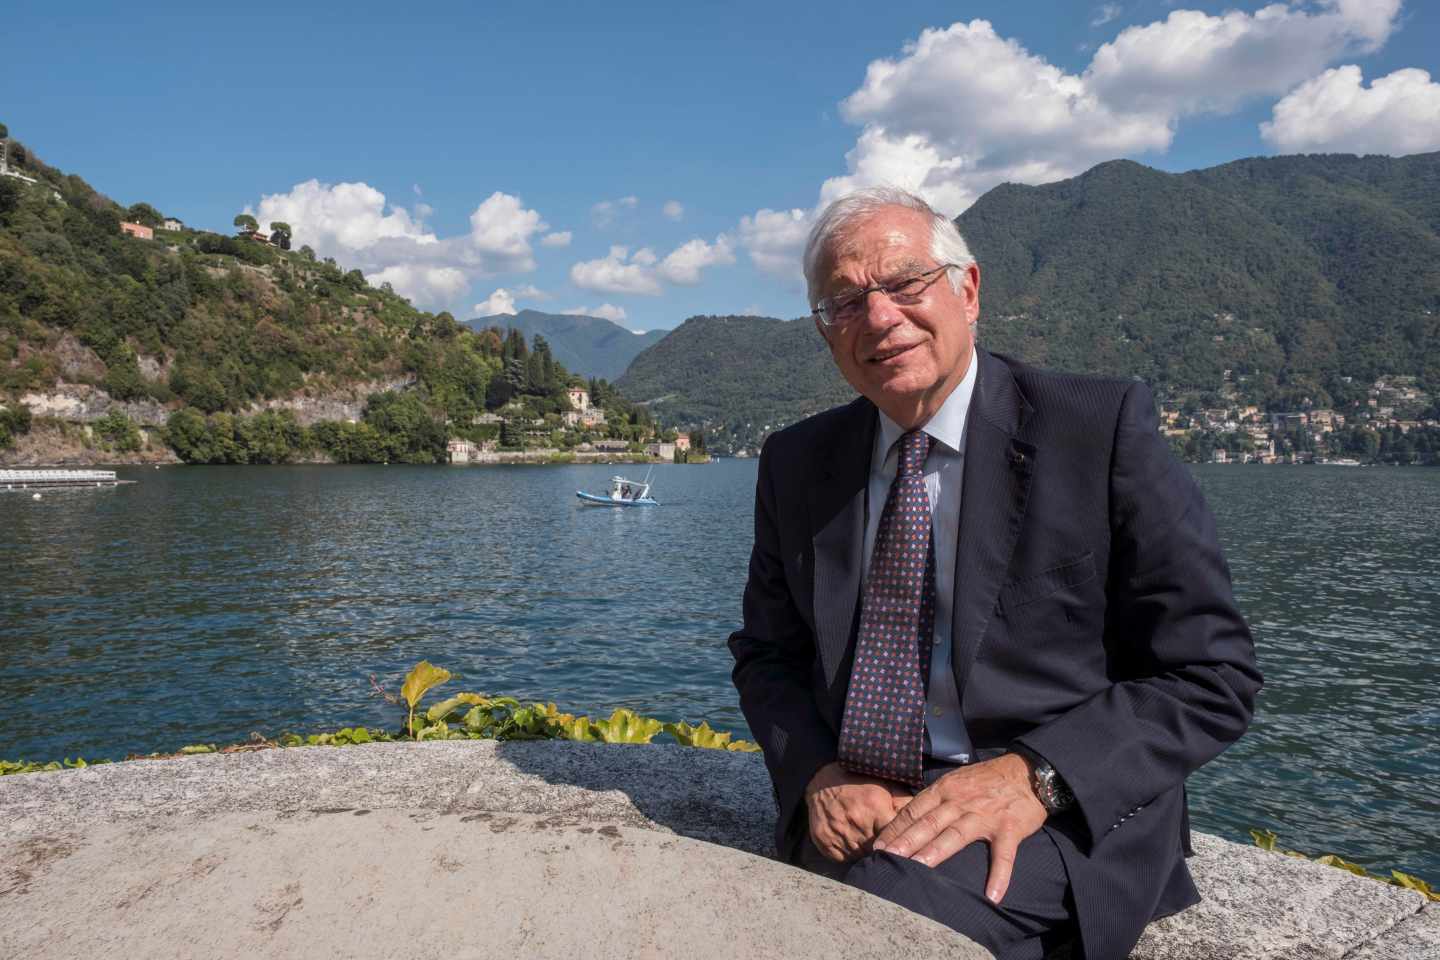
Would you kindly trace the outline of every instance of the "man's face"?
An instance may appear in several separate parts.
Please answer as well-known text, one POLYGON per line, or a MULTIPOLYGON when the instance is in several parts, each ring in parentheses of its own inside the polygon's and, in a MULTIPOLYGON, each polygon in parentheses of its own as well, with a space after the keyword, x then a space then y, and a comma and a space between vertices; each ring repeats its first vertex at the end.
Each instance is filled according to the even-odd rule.
MULTIPOLYGON (((929 419, 965 375, 972 347, 971 325, 978 316, 979 267, 967 268, 961 289, 956 293, 944 272, 938 273, 916 303, 899 306, 879 291, 868 295, 859 316, 840 328, 818 325, 844 378, 901 426, 914 427, 929 419)), ((883 209, 862 221, 829 248, 818 264, 820 298, 840 298, 868 286, 891 283, 940 266, 930 251, 931 228, 927 217, 916 211, 897 207, 883 209)))

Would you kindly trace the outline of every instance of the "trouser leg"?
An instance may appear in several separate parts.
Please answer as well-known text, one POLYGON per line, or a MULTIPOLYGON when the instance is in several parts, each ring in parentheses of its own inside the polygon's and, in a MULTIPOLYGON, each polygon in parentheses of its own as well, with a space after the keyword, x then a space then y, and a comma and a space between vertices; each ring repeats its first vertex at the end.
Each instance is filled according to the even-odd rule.
POLYGON ((934 868, 887 853, 873 853, 848 866, 825 860, 807 838, 799 856, 801 867, 842 881, 949 926, 990 950, 998 960, 1039 960, 1077 937, 1073 904, 1065 868, 1053 841, 1042 831, 1021 842, 1010 886, 1000 905, 991 904, 984 894, 989 865, 988 845, 977 841, 934 868))

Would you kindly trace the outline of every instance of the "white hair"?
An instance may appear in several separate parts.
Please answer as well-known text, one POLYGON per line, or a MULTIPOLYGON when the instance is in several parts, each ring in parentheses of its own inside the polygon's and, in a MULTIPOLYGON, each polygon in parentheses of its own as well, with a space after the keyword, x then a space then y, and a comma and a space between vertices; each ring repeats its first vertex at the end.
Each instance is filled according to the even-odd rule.
POLYGON ((930 252, 937 262, 955 265, 946 272, 953 290, 958 292, 963 284, 963 271, 976 261, 955 224, 948 218, 938 213, 923 199, 902 189, 882 186, 858 190, 833 201, 822 213, 810 231, 804 250, 802 262, 809 301, 812 308, 818 303, 818 288, 823 279, 816 274, 821 256, 840 241, 861 222, 887 208, 903 208, 929 216, 932 230, 930 252))

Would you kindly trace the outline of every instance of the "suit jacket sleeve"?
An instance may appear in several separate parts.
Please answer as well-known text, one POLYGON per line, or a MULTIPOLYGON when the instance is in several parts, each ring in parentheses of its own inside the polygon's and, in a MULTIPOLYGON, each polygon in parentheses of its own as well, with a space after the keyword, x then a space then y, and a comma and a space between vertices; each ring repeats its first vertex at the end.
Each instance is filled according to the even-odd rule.
POLYGON ((1092 846, 1128 816, 1214 757, 1243 733, 1250 719, 1260 684, 1251 635, 1233 600, 1229 571, 1221 553, 1213 519, 1196 484, 1159 435, 1150 390, 1137 382, 1125 392, 1118 417, 1110 471, 1110 561, 1105 634, 1118 674, 1114 683, 1066 713, 1017 738, 1017 742, 1048 760, 1074 791, 1092 846))
POLYGON ((775 789, 783 857, 792 852, 784 848, 799 839, 797 817, 802 810, 804 790, 816 772, 837 757, 837 739, 816 706, 812 678, 816 660, 814 633, 796 605, 787 581, 782 549, 782 515, 793 525, 805 514, 792 503, 779 503, 776 475, 782 473, 773 439, 762 450, 756 494, 754 541, 743 602, 743 626, 728 639, 735 662, 732 678, 739 692, 741 706, 753 735, 762 747, 775 789))

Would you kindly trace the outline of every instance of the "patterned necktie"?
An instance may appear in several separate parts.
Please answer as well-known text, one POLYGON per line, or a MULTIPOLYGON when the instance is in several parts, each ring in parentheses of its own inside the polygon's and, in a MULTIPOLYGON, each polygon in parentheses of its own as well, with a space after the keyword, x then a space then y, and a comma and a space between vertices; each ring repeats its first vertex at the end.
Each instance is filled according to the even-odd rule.
POLYGON ((855 658, 846 699, 839 745, 839 762, 852 772, 923 786, 922 765, 926 684, 934 621, 934 558, 930 506, 923 470, 932 439, 917 429, 901 436, 899 466, 880 519, 865 584, 855 658))

